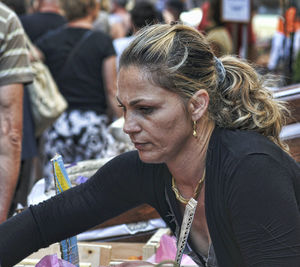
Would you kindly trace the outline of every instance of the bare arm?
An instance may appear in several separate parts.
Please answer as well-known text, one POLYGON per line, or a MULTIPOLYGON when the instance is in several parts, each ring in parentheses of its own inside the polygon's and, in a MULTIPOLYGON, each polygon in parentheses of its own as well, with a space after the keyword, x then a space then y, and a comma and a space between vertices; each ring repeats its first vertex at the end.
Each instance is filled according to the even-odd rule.
POLYGON ((29 51, 29 56, 30 62, 37 61, 37 60, 44 61, 45 61, 45 57, 42 51, 36 46, 32 44, 31 45, 29 51))
POLYGON ((23 84, 11 84, 0 87, 0 204, 0 223, 6 220, 7 216, 14 193, 18 178, 20 165, 21 148, 22 138, 23 101, 23 84))
POLYGON ((116 58, 115 56, 111 56, 106 59, 103 64, 103 73, 104 83, 106 91, 108 106, 113 117, 114 116, 119 117, 123 114, 120 108, 118 108, 116 98, 116 81, 117 77, 116 68, 116 58))

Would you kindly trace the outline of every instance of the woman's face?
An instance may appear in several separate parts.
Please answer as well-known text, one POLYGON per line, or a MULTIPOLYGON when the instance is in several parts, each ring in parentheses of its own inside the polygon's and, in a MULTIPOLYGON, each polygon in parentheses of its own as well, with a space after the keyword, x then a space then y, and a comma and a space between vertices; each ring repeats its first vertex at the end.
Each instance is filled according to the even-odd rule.
POLYGON ((133 66, 129 66, 120 70, 118 78, 118 87, 117 98, 120 105, 123 109, 125 122, 123 129, 130 137, 137 150, 142 161, 150 163, 154 163, 167 162, 175 159, 184 148, 189 139, 192 135, 191 121, 180 97, 176 94, 150 83, 143 71, 133 66))

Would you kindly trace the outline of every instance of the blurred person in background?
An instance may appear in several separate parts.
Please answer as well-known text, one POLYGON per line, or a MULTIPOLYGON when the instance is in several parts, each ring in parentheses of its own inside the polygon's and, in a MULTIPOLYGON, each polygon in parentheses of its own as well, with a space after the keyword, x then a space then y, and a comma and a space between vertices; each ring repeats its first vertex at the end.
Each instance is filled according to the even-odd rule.
POLYGON ((218 57, 234 53, 233 52, 233 45, 231 36, 224 24, 221 20, 221 14, 220 1, 217 0, 205 1, 201 7, 203 12, 203 16, 198 28, 199 31, 206 35, 207 39, 210 43, 214 52, 218 57))
MULTIPOLYGON (((236 41, 235 39, 234 49, 233 53, 252 62, 256 62, 258 58, 258 53, 256 45, 257 39, 254 29, 253 22, 253 17, 256 11, 257 5, 254 1, 253 1, 250 12, 250 19, 248 23, 247 24, 247 31, 246 29, 247 40, 246 44, 243 43, 244 28, 244 24, 242 23, 227 22, 226 21, 225 26, 230 34, 231 37, 235 36, 236 41), (247 49, 245 49, 245 45, 247 46, 247 49)), ((212 0, 214 1, 221 2, 220 0, 212 0)))
POLYGON ((99 4, 99 12, 97 17, 93 23, 93 27, 95 30, 99 30, 107 34, 110 34, 109 14, 109 0, 97 0, 97 1, 99 4))
POLYGON ((162 13, 163 13, 164 22, 168 24, 169 24, 172 22, 180 22, 180 15, 185 9, 184 4, 185 3, 180 0, 169 0, 165 2, 165 7, 162 13))
POLYGON ((34 13, 25 15, 20 17, 23 26, 27 34, 32 42, 34 42, 40 37, 44 34, 51 30, 53 30, 65 24, 66 20, 62 15, 62 11, 59 4, 59 0, 35 0, 34 5, 34 13))
POLYGON ((109 16, 109 22, 111 30, 110 29, 110 34, 113 39, 120 38, 127 36, 128 34, 130 35, 131 28, 130 15, 126 8, 128 1, 129 0, 111 0, 111 12, 109 16))
POLYGON ((29 61, 28 51, 26 48, 26 43, 23 29, 19 20, 14 12, 8 8, 2 3, 0 3, 0 44, 1 48, 0 59, 0 222, 3 222, 7 217, 17 184, 20 166, 21 155, 23 110, 23 93, 24 84, 31 82, 33 80, 33 76, 29 61))
MULTIPOLYGON (((10 208, 9 215, 10 217, 14 212, 20 203, 23 207, 27 206, 27 196, 29 193, 35 180, 35 175, 32 174, 35 169, 38 152, 37 142, 35 134, 35 127, 31 107, 31 103, 27 84, 25 84, 23 90, 23 120, 22 143, 21 157, 20 170, 18 180, 15 191, 10 208)), ((18 1, 10 0, 6 0, 2 1, 8 4, 10 8, 16 12, 16 14, 21 15, 25 14, 29 4, 28 1, 22 0, 16 0, 18 1)), ((30 58, 30 52, 29 55, 30 58)))
MULTIPOLYGON (((276 31, 272 38, 272 42, 270 54, 268 65, 268 70, 278 72, 292 72, 292 62, 296 59, 297 55, 300 50, 300 11, 294 6, 287 8, 284 17, 280 17, 278 23, 276 31)), ((287 75, 291 75, 291 73, 287 73, 287 75)))
POLYGON ((30 5, 29 0, 2 0, 1 2, 3 3, 14 11, 19 17, 26 14, 28 11, 30 5))
POLYGON ((130 16, 131 20, 133 35, 127 37, 119 38, 113 40, 113 44, 116 51, 117 57, 117 69, 118 67, 119 58, 124 50, 130 43, 134 38, 134 34, 139 30, 144 27, 144 26, 153 24, 158 23, 159 19, 158 11, 157 10, 155 6, 151 2, 147 1, 138 1, 130 12, 130 16))
POLYGON ((61 5, 68 21, 67 25, 50 32, 38 40, 36 44, 43 54, 47 64, 58 86, 68 103, 68 110, 62 114, 50 129, 44 134, 45 142, 44 146, 46 157, 45 177, 49 177, 51 173, 50 159, 57 153, 62 155, 66 163, 90 159, 101 158, 107 154, 113 141, 107 130, 107 125, 120 111, 117 107, 115 100, 116 82, 116 62, 115 51, 110 37, 100 31, 92 31, 93 23, 98 14, 98 5, 96 0, 61 0, 61 5))

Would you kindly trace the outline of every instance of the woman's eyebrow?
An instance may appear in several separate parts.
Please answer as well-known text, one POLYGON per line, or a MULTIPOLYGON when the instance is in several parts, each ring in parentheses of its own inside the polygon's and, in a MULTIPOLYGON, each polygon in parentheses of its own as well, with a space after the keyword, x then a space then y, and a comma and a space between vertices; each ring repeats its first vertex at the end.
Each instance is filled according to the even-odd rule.
MULTIPOLYGON (((137 99, 133 100, 129 102, 129 106, 133 106, 146 99, 140 98, 137 99)), ((118 97, 117 95, 116 97, 117 101, 121 104, 124 104, 122 102, 118 97)))
POLYGON ((136 99, 129 102, 130 107, 131 106, 133 106, 144 100, 145 99, 136 99))

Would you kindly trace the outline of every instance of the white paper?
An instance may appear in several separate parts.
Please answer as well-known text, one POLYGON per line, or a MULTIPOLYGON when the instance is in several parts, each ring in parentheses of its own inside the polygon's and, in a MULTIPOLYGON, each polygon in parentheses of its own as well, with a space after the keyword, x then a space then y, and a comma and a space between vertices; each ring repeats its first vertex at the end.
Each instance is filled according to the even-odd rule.
POLYGON ((239 22, 243 22, 245 23, 250 21, 250 0, 223 0, 222 3, 222 17, 224 21, 239 22))

